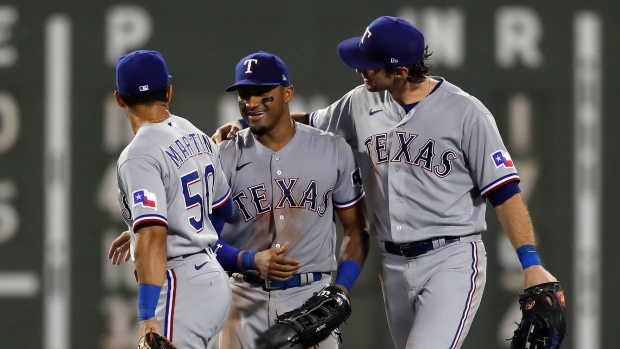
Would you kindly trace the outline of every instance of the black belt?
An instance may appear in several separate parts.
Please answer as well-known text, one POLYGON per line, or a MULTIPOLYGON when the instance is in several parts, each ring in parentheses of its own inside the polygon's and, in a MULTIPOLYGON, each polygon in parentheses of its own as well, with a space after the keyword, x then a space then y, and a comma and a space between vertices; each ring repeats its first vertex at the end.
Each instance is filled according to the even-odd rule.
MULTIPOLYGON (((415 258, 431 251, 436 248, 460 241, 460 237, 453 237, 445 236, 447 237, 434 238, 411 243, 397 244, 387 241, 384 242, 385 246, 385 250, 389 253, 396 255, 403 256, 407 258, 415 258)), ((471 236, 478 233, 470 234, 471 236)))
POLYGON ((312 273, 302 273, 293 275, 289 280, 281 281, 265 279, 259 275, 255 274, 243 274, 243 281, 257 286, 261 286, 265 291, 280 290, 307 285, 322 279, 323 274, 329 275, 331 273, 321 273, 316 272, 312 273), (310 274, 312 277, 310 280, 310 274))

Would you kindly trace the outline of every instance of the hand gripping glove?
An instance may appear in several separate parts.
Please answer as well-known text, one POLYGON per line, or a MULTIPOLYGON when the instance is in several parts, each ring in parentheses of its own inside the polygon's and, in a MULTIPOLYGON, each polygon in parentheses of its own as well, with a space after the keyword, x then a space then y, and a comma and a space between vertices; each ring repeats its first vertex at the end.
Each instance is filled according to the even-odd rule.
POLYGON ((520 308, 522 312, 522 319, 514 333, 511 344, 511 349, 558 349, 566 333, 566 321, 564 292, 559 282, 550 282, 537 285, 526 289, 519 297, 520 308))
POLYGON ((143 336, 140 340, 138 344, 138 349, 177 349, 177 347, 165 337, 156 332, 150 331, 143 336))
POLYGON ((294 344, 301 343, 304 347, 308 347, 317 345, 334 331, 339 334, 337 330, 339 325, 345 321, 350 315, 352 311, 348 295, 341 289, 333 285, 329 285, 324 288, 305 301, 300 307, 280 315, 275 320, 275 324, 270 330, 270 339, 272 348, 280 348, 284 342, 290 346, 294 344))

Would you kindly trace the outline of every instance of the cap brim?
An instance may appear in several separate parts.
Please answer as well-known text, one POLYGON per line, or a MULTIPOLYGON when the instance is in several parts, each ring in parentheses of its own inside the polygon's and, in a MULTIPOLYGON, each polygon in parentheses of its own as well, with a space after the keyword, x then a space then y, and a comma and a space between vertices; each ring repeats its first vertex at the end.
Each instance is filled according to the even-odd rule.
POLYGON ((381 69, 385 67, 382 64, 372 61, 365 57, 359 46, 361 36, 348 39, 341 42, 338 46, 338 50, 341 60, 347 65, 355 69, 366 70, 381 69))
POLYGON ((241 87, 244 86, 271 86, 275 87, 281 85, 278 83, 266 83, 258 82, 248 79, 244 79, 232 85, 226 89, 226 92, 229 92, 237 90, 241 87))

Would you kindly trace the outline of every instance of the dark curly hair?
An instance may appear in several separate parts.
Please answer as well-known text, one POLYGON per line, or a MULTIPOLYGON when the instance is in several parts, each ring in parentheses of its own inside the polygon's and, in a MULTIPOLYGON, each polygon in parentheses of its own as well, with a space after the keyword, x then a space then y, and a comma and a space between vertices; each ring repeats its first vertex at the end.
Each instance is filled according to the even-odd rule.
MULTIPOLYGON (((405 67, 408 68, 409 72, 407 77, 407 81, 413 83, 421 83, 426 80, 427 75, 433 66, 424 62, 429 59, 432 54, 433 53, 428 51, 428 46, 425 46, 424 57, 422 61, 414 65, 405 67)), ((385 69, 387 74, 390 75, 394 74, 399 67, 386 67, 385 69)))
POLYGON ((158 102, 168 102, 167 95, 168 87, 158 90, 148 94, 142 95, 131 95, 119 93, 121 100, 129 107, 133 107, 137 105, 144 105, 149 106, 154 104, 158 102))

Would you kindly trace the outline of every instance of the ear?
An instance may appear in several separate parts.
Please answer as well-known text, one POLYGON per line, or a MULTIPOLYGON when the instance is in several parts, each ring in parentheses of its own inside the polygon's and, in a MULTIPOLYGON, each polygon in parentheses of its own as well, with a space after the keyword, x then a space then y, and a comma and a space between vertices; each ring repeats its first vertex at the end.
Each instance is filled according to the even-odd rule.
POLYGON ((284 99, 285 103, 289 103, 292 98, 294 94, 294 87, 292 84, 284 89, 284 94, 285 92, 284 99))
POLYGON ((402 79, 406 79, 409 73, 409 69, 406 67, 400 67, 398 68, 397 68, 394 74, 395 77, 402 79))
POLYGON ((123 108, 127 107, 120 97, 120 95, 117 90, 116 92, 115 90, 114 95, 114 96, 118 105, 123 108))
POLYGON ((166 97, 168 104, 171 100, 172 94, 172 85, 168 85, 166 96, 166 97))

